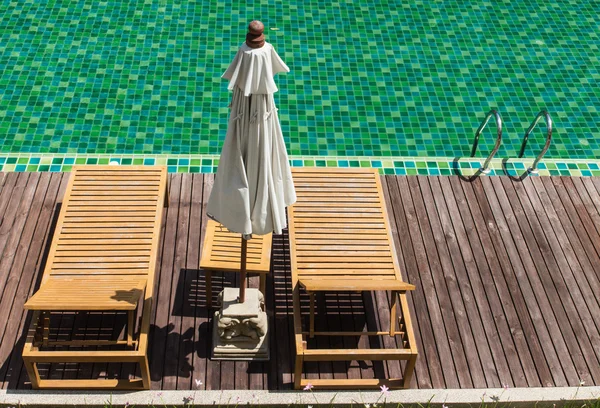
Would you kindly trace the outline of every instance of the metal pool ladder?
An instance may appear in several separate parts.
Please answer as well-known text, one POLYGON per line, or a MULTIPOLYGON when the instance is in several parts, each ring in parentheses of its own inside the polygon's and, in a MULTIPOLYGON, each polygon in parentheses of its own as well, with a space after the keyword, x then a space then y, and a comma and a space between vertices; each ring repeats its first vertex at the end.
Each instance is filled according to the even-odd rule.
POLYGON ((476 153, 480 135, 489 121, 492 116, 494 116, 496 122, 497 128, 497 137, 495 145, 492 151, 488 157, 485 161, 483 166, 479 170, 482 174, 487 174, 491 171, 488 167, 490 162, 493 158, 497 152, 500 146, 502 137, 502 120, 500 115, 497 110, 491 109, 486 115, 476 132, 471 153, 471 157, 474 157, 475 153, 476 153))
POLYGON ((536 117, 529 127, 524 136, 518 158, 522 158, 528 141, 529 136, 541 118, 544 117, 546 123, 547 129, 547 133, 546 142, 542 150, 533 162, 532 166, 528 168, 528 173, 532 173, 537 174, 538 172, 537 166, 539 162, 543 157, 547 151, 550 145, 552 134, 552 120, 549 114, 546 110, 543 110, 538 113, 536 117))

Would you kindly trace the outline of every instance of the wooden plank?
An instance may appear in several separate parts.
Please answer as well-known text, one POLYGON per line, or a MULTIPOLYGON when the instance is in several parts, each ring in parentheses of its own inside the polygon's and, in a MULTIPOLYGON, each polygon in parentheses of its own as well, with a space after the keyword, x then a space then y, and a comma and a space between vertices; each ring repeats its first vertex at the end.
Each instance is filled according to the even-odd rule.
POLYGON ((151 251, 150 246, 142 247, 142 250, 128 250, 125 248, 108 249, 104 247, 88 247, 95 250, 80 250, 81 246, 74 246, 78 248, 58 246, 56 252, 59 258, 70 259, 80 257, 98 257, 98 255, 105 255, 98 258, 111 259, 117 257, 125 260, 134 257, 139 260, 142 259, 148 259, 151 251))
MULTIPOLYGON (((455 194, 464 194, 465 199, 473 221, 475 231, 472 231, 472 248, 480 247, 485 255, 480 255, 487 259, 487 268, 484 263, 478 264, 483 284, 488 298, 491 311, 495 321, 497 330, 503 340, 502 345, 507 363, 510 369, 507 373, 503 371, 499 372, 499 378, 502 383, 511 386, 517 384, 526 385, 525 376, 516 352, 510 329, 507 323, 503 304, 499 295, 494 276, 501 276, 502 267, 510 267, 507 257, 503 255, 502 247, 498 247, 498 253, 494 245, 500 242, 494 233, 497 229, 495 221, 492 216, 486 201, 480 205, 478 200, 481 196, 476 195, 472 183, 461 183, 459 179, 452 179, 455 194)), ((477 191, 481 191, 480 184, 477 191)))
POLYGON ((597 362, 597 356, 594 352, 594 346, 590 342, 585 325, 590 319, 585 316, 581 316, 578 310, 582 303, 580 299, 573 299, 572 288, 566 284, 564 278, 570 274, 569 266, 560 248, 547 218, 543 213, 534 207, 534 203, 527 199, 528 195, 522 185, 513 184, 516 194, 521 201, 538 245, 541 249, 548 272, 559 295, 570 325, 579 344, 580 350, 586 361, 592 378, 597 382, 600 374, 600 366, 597 362))
POLYGON ((75 180, 74 186, 117 186, 155 186, 160 179, 160 174, 153 176, 149 175, 133 176, 114 176, 116 177, 104 176, 97 177, 89 176, 80 176, 76 182, 75 180))
MULTIPOLYGON (((505 350, 512 372, 515 386, 524 386, 541 382, 533 366, 531 354, 524 337, 524 331, 511 298, 512 294, 507 285, 511 283, 511 278, 507 281, 503 274, 512 272, 511 258, 506 251, 505 245, 498 230, 498 223, 494 216, 490 205, 495 205, 495 193, 490 190, 485 191, 483 182, 488 183, 487 179, 478 179, 471 184, 479 203, 479 208, 483 217, 482 227, 486 227, 491 238, 499 264, 495 264, 490 268, 491 278, 494 283, 501 302, 503 306, 503 311, 512 341, 507 340, 505 350)), ((501 308, 493 313, 502 313, 501 308)))
POLYGON ((114 200, 109 200, 89 201, 85 199, 75 199, 71 200, 71 211, 93 211, 96 209, 107 210, 115 210, 119 209, 123 211, 130 211, 145 210, 149 207, 156 208, 156 200, 132 200, 128 198, 118 200, 118 205, 113 205, 114 200))
POLYGON ((546 242, 554 258, 548 259, 551 271, 555 277, 554 282, 560 292, 570 294, 563 298, 563 303, 569 311, 570 320, 575 326, 583 329, 582 336, 579 340, 583 347, 583 351, 589 366, 596 365, 596 369, 590 367, 592 375, 597 375, 600 380, 600 334, 595 326, 595 322, 591 315, 590 307, 593 303, 586 304, 581 291, 574 276, 583 274, 571 247, 559 222, 553 222, 557 219, 555 211, 547 214, 538 197, 530 183, 525 183, 514 187, 517 192, 528 196, 544 235, 536 238, 540 238, 543 246, 546 242))
POLYGON ((600 258, 595 248, 600 249, 600 236, 596 233, 589 215, 588 210, 596 212, 595 208, 587 206, 583 201, 588 199, 586 190, 581 183, 579 190, 574 186, 575 182, 580 183, 582 181, 569 178, 555 178, 544 184, 541 179, 532 179, 532 183, 537 192, 539 199, 552 221, 552 225, 565 252, 570 255, 568 259, 574 276, 567 276, 567 283, 577 298, 577 289, 580 291, 591 318, 595 322, 596 329, 590 336, 592 344, 596 344, 600 322, 600 307, 598 298, 596 294, 600 293, 600 281, 597 277, 600 272, 600 258), (594 238, 594 242, 589 240, 594 238), (571 288, 575 284, 576 288, 571 288))
MULTIPOLYGON (((306 377, 310 379, 343 379, 347 377, 344 372, 345 365, 338 363, 334 363, 329 360, 320 359, 307 363, 306 373, 306 377)), ((318 293, 315 297, 315 304, 316 314, 314 326, 316 331, 327 331, 331 330, 330 325, 330 319, 325 319, 324 317, 334 313, 332 301, 326 302, 332 298, 332 294, 318 293)), ((336 340, 329 337, 320 337, 312 340, 312 342, 317 349, 330 349, 336 345, 336 340)), ((313 346, 309 344, 309 348, 312 348, 313 346)))
MULTIPOLYGON (((425 246, 426 246, 419 223, 415 202, 419 197, 413 197, 413 192, 408 183, 408 179, 400 177, 397 180, 401 199, 404 205, 404 210, 408 228, 408 234, 411 239, 416 261, 417 269, 419 272, 419 281, 415 281, 418 287, 422 287, 424 293, 435 294, 435 290, 434 281, 426 254, 425 246)), ((444 324, 440 303, 438 296, 423 296, 427 306, 425 310, 428 310, 433 332, 433 337, 429 338, 423 338, 426 348, 431 347, 436 347, 439 358, 441 370, 444 377, 445 388, 460 388, 459 380, 452 356, 453 356, 444 324), (431 340, 432 346, 426 343, 431 340)))
POLYGON ((332 252, 346 252, 356 253, 359 249, 365 252, 382 253, 389 253, 391 248, 389 244, 377 245, 369 245, 366 243, 363 245, 359 243, 357 244, 347 244, 332 242, 328 244, 311 245, 309 244, 298 244, 296 247, 299 253, 303 253, 311 255, 316 255, 319 253, 331 251, 332 252))
MULTIPOLYGON (((547 253, 543 254, 541 250, 547 250, 538 245, 535 237, 538 232, 532 228, 525 213, 531 210, 529 202, 525 201, 528 206, 519 205, 520 201, 512 183, 503 185, 503 190, 497 191, 504 191, 514 213, 514 219, 518 224, 518 228, 513 230, 513 235, 522 232, 522 245, 517 245, 520 257, 525 264, 527 275, 531 281, 532 286, 535 292, 552 338, 555 342, 555 346, 565 373, 567 373, 565 366, 570 358, 574 365, 579 379, 592 381, 576 337, 572 330, 560 297, 557 291, 545 261, 547 253), (560 339, 566 343, 568 350, 566 354, 561 353, 563 348, 560 339)), ((573 379, 567 375, 567 381, 571 384, 573 379)))
MULTIPOLYGON (((587 282, 587 285, 582 285, 581 290, 589 293, 589 289, 594 293, 600 293, 600 236, 594 227, 595 219, 600 220, 600 214, 594 205, 584 185, 584 181, 578 178, 563 179, 558 177, 553 179, 544 184, 549 199, 556 207, 556 212, 569 236, 569 240, 583 269, 583 273, 579 273, 577 278, 578 282, 587 282)), ((593 294, 586 302, 596 299, 596 303, 591 305, 592 316, 595 318, 599 300, 593 294)), ((539 187, 539 182, 535 181, 534 186, 539 187)))
POLYGON ((596 214, 593 218, 595 227, 600 233, 600 228, 598 225, 600 222, 600 182, 596 176, 592 178, 584 178, 584 183, 592 201, 596 209, 596 214))
POLYGON ((408 296, 411 309, 417 317, 414 322, 417 345, 420 352, 415 369, 416 374, 414 382, 418 388, 444 388, 444 381, 439 358, 429 317, 427 313, 427 307, 423 287, 420 282, 420 274, 416 272, 418 267, 411 239, 400 239, 400 237, 410 237, 404 206, 398 185, 398 177, 387 176, 387 185, 383 192, 387 192, 388 212, 394 221, 392 223, 392 233, 396 232, 394 239, 398 241, 396 247, 401 255, 400 266, 407 276, 407 282, 415 284, 415 291, 408 296))
MULTIPOLYGON (((3 206, 5 210, 1 213, 0 234, 0 255, 3 255, 6 247, 11 238, 14 239, 15 234, 20 235, 20 229, 14 232, 15 223, 23 223, 23 217, 19 216, 20 204, 27 185, 27 181, 29 177, 29 173, 18 173, 18 175, 14 187, 10 193, 7 191, 7 195, 0 203, 0 210, 3 206), (11 229, 13 232, 11 235, 11 229)), ((27 194, 31 194, 30 190, 27 194)), ((30 204, 27 201, 27 206, 30 204)))
MULTIPOLYGON (((523 213, 522 207, 516 204, 510 190, 505 191, 502 186, 496 186, 495 190, 500 206, 492 206, 507 251, 510 256, 513 269, 515 276, 509 280, 518 283, 536 331, 546 357, 546 361, 552 374, 555 385, 574 385, 572 381, 578 378, 577 373, 570 358, 561 358, 560 355, 568 356, 568 352, 557 322, 537 272, 533 257, 537 256, 535 251, 530 252, 527 247, 527 241, 534 238, 526 235, 528 229, 520 227, 519 218, 523 213)), ((494 177, 491 184, 496 185, 501 181, 494 177)))
MULTIPOLYGON (((185 265, 190 216, 191 182, 191 174, 182 174, 181 180, 180 194, 176 203, 171 202, 172 206, 179 204, 176 241, 172 243, 174 247, 174 258, 171 272, 173 281, 171 285, 170 303, 171 307, 169 311, 168 325, 170 329, 166 341, 165 359, 162 390, 176 390, 178 385, 179 370, 181 366, 181 373, 189 373, 193 370, 189 364, 186 368, 183 364, 187 358, 180 358, 182 351, 180 347, 183 343, 183 335, 191 337, 191 332, 185 333, 182 324, 184 300, 185 265)), ((189 381, 181 388, 190 389, 192 383, 189 381)))
MULTIPOLYGON (((423 224, 431 230, 429 234, 433 239, 432 243, 427 246, 433 250, 437 248, 437 255, 446 284, 446 288, 454 314, 454 319, 461 341, 467 366, 470 377, 469 382, 476 388, 484 388, 486 383, 481 364, 477 352, 477 347, 474 340, 462 294, 460 289, 448 245, 448 240, 454 236, 454 231, 444 231, 442 225, 443 221, 439 217, 439 213, 444 209, 436 208, 436 198, 426 177, 417 177, 418 184, 429 220, 429 225, 423 224)), ((438 201, 443 201, 443 197, 439 197, 438 201)), ((442 296, 447 296, 445 291, 442 296)))
MULTIPOLYGON (((221 366, 220 361, 214 361, 209 358, 212 352, 210 346, 212 343, 211 339, 212 329, 210 325, 212 321, 209 314, 210 313, 207 309, 206 313, 202 313, 198 319, 201 324, 199 325, 200 329, 199 335, 201 340, 201 349, 206 357, 206 377, 205 375, 206 390, 216 390, 220 388, 221 366)), ((207 237, 207 227, 209 219, 206 210, 207 205, 212 189, 214 182, 214 174, 208 174, 204 176, 202 208, 202 224, 200 248, 205 248, 207 237)), ((213 275, 213 288, 219 280, 222 287, 222 279, 217 280, 213 275)), ((204 281, 206 285, 206 274, 204 281)), ((202 262, 202 255, 199 260, 202 262)), ((206 310, 205 307, 200 310, 206 310)))
POLYGON ((129 206, 120 205, 98 205, 98 203, 88 203, 79 201, 77 204, 73 203, 68 210, 67 216, 77 215, 82 216, 95 216, 99 215, 104 216, 111 216, 117 214, 129 214, 134 216, 139 215, 147 216, 151 214, 154 214, 155 206, 146 204, 142 205, 127 205, 129 206))
POLYGON ((497 387, 503 385, 501 378, 506 379, 511 377, 508 365, 501 344, 497 340, 500 336, 491 311, 483 279, 479 271, 483 269, 489 274, 488 264, 470 212, 460 185, 460 179, 456 177, 440 177, 439 181, 448 212, 448 216, 454 228, 455 239, 462 255, 466 276, 462 276, 462 282, 468 282, 479 313, 478 317, 471 311, 473 328, 480 342, 484 343, 486 338, 489 351, 485 350, 480 354, 483 368, 489 387, 497 387), (481 325, 484 329, 484 335, 480 334, 481 325), (455 191, 453 185, 458 187, 455 191))
POLYGON ((151 354, 149 354, 150 370, 154 375, 152 379, 152 389, 161 389, 163 380, 165 365, 165 359, 159 357, 165 355, 167 340, 170 330, 168 325, 170 312, 171 298, 171 288, 173 277, 173 271, 175 244, 177 233, 177 223, 179 208, 178 204, 181 190, 181 174, 170 177, 169 206, 167 210, 166 225, 164 233, 164 243, 161 260, 158 291, 155 296, 156 313, 154 323, 155 329, 151 338, 151 354))
POLYGON ((77 388, 107 389, 120 390, 143 390, 143 384, 141 379, 129 380, 105 379, 94 380, 90 379, 74 379, 72 380, 42 380, 40 383, 40 388, 45 389, 55 389, 68 387, 77 388))
MULTIPOLYGON (((38 183, 40 178, 38 173, 31 173, 29 178, 21 177, 26 184, 23 189, 23 195, 18 197, 20 201, 13 200, 11 204, 15 206, 15 216, 11 221, 4 219, 0 229, 5 231, 4 235, 0 237, 3 242, 4 251, 0 259, 0 288, 3 288, 2 297, 6 296, 10 296, 11 290, 14 290, 14 284, 9 283, 7 288, 7 282, 11 268, 15 259, 16 251, 12 248, 17 248, 23 236, 23 229, 26 227, 27 219, 30 209, 35 212, 39 211, 39 197, 38 199, 37 206, 32 208, 38 183)), ((33 226, 30 226, 28 232, 31 234, 33 226)), ((27 243, 22 244, 26 247, 27 243)))
MULTIPOLYGON (((554 382, 542 349, 526 303, 515 277, 514 264, 521 261, 517 256, 516 262, 511 262, 510 268, 502 268, 503 276, 494 277, 500 296, 512 301, 513 307, 504 309, 514 337, 515 346, 521 361, 529 386, 550 385, 554 382)), ((481 183, 486 192, 490 206, 498 206, 497 200, 501 193, 502 187, 498 184, 494 189, 491 179, 484 179, 481 183)), ((504 226, 502 214, 497 211, 496 224, 504 226)), ((493 232, 498 235, 498 228, 493 232)), ((500 181, 495 177, 494 182, 500 181)))
POLYGON ((455 314, 445 280, 443 275, 443 271, 439 257, 436 250, 435 238, 432 233, 427 214, 426 205, 422 196, 417 178, 409 178, 408 183, 413 199, 418 224, 424 241, 424 248, 428 263, 432 274, 436 296, 439 300, 443 322, 450 345, 451 355, 453 359, 452 367, 444 367, 444 370, 451 370, 455 367, 455 372, 461 387, 472 387, 472 381, 468 367, 464 350, 457 324, 455 314))
POLYGON ((334 212, 334 213, 341 212, 350 212, 379 213, 380 209, 376 205, 379 201, 378 199, 368 200, 370 201, 347 200, 343 200, 327 201, 323 200, 319 201, 305 199, 303 202, 294 204, 294 209, 300 216, 306 212, 315 212, 315 209, 325 213, 334 212))
MULTIPOLYGON (((53 215, 49 229, 47 240, 44 245, 45 251, 41 253, 39 259, 37 259, 37 266, 39 267, 45 263, 47 264, 47 258, 49 255, 52 239, 51 234, 56 231, 56 227, 59 217, 59 210, 62 206, 70 178, 67 173, 62 179, 56 199, 56 204, 52 206, 53 215)), ((69 318, 63 318, 66 313, 58 314, 58 324, 54 325, 54 327, 59 327, 60 332, 64 332, 64 329, 72 328, 72 320, 69 324, 69 318)), ((56 364, 52 364, 46 371, 48 371, 47 378, 61 378, 64 371, 62 367, 58 367, 61 371, 57 373, 55 368, 56 364)), ((39 271, 39 275, 36 282, 36 286, 31 286, 29 295, 31 296, 39 283, 41 278, 43 278, 42 271, 39 271)), ((20 379, 23 382, 29 382, 23 366, 23 368, 20 379)))
MULTIPOLYGON (((8 368, 11 354, 15 354, 14 346, 20 333, 19 329, 22 324, 22 308, 23 302, 32 283, 33 278, 31 269, 25 269, 28 261, 28 253, 38 248, 43 237, 35 235, 40 232, 37 221, 43 216, 44 202, 49 188, 54 189, 49 192, 55 196, 58 189, 59 180, 50 186, 51 177, 49 173, 44 173, 39 178, 35 177, 30 178, 29 183, 37 182, 37 187, 27 216, 27 220, 22 232, 18 247, 15 252, 8 280, 0 292, 1 299, 0 304, 0 339, 0 388, 2 388, 2 382, 11 382, 5 378, 9 372, 8 368)), ((15 353, 20 354, 20 348, 15 353)), ((19 372, 8 374, 13 375, 19 372)))
POLYGON ((22 192, 22 187, 15 189, 18 177, 24 177, 19 175, 24 173, 11 172, 6 175, 4 184, 0 193, 0 225, 5 223, 5 219, 10 221, 11 217, 6 210, 8 206, 11 199, 16 192, 18 195, 21 190, 22 192))
POLYGON ((202 210, 204 183, 204 176, 200 174, 193 174, 190 189, 190 196, 189 235, 187 245, 187 256, 185 261, 184 300, 182 312, 182 331, 185 335, 181 337, 178 369, 179 375, 177 389, 197 389, 202 390, 206 388, 206 344, 208 340, 200 335, 203 329, 202 325, 206 326, 208 321, 207 311, 201 298, 200 293, 201 286, 198 268, 201 244, 202 222, 202 210), (190 373, 187 377, 183 374, 189 369, 190 373))
MULTIPOLYGON (((31 315, 22 309, 22 305, 35 288, 40 274, 36 265, 43 263, 46 253, 43 249, 48 247, 47 241, 51 239, 50 234, 55 206, 62 201, 68 178, 61 173, 54 173, 51 177, 50 185, 44 201, 44 205, 36 226, 33 240, 29 247, 30 253, 27 258, 25 265, 21 273, 24 284, 19 289, 25 295, 16 297, 8 322, 18 324, 19 328, 15 332, 16 334, 23 333, 24 327, 29 327, 31 315), (27 280, 30 275, 34 279, 27 280)), ((30 388, 29 381, 21 355, 26 336, 19 336, 15 343, 3 339, 0 349, 13 349, 10 353, 10 363, 7 359, 0 369, 0 372, 6 372, 4 388, 30 388)), ((7 332, 13 332, 12 329, 6 328, 7 332)), ((3 373, 0 378, 4 377, 3 373)))
POLYGON ((395 389, 404 387, 404 382, 400 379, 392 379, 388 380, 376 379, 359 379, 351 381, 327 380, 314 380, 314 385, 312 381, 304 380, 300 383, 301 388, 305 387, 309 384, 320 389, 345 390, 350 390, 354 391, 362 389, 381 389, 382 386, 386 386, 390 389, 395 389))
MULTIPOLYGON (((580 198, 586 209, 586 214, 581 217, 581 221, 577 219, 572 220, 574 225, 580 225, 580 222, 583 222, 583 228, 586 230, 588 237, 583 239, 583 244, 590 260, 600 256, 600 196, 595 189, 592 180, 587 178, 572 180, 579 193, 580 198)), ((600 266, 592 262, 596 276, 596 280, 600 281, 600 266)), ((582 231, 578 226, 575 230, 582 231)))
POLYGON ((291 269, 289 256, 288 233, 285 229, 282 235, 273 236, 272 273, 267 276, 267 304, 271 306, 274 316, 272 320, 270 343, 274 348, 271 349, 271 361, 268 379, 269 389, 291 389, 293 382, 292 370, 295 354, 293 331, 291 289, 291 269))
POLYGON ((308 291, 330 291, 334 290, 343 291, 359 291, 390 290, 397 290, 401 291, 414 290, 415 286, 408 283, 395 280, 393 276, 388 279, 378 278, 375 279, 368 277, 364 279, 353 281, 346 278, 342 284, 336 280, 321 279, 319 278, 312 280, 301 278, 298 283, 308 291))
MULTIPOLYGON (((475 388, 496 387, 501 386, 496 373, 490 370, 484 370, 484 365, 490 368, 494 366, 492 355, 488 342, 480 340, 486 339, 486 332, 482 323, 477 303, 475 299, 467 270, 471 265, 467 266, 460 247, 470 247, 467 240, 460 242, 458 239, 459 233, 452 222, 453 218, 445 201, 449 198, 453 201, 454 196, 448 197, 444 196, 438 177, 428 177, 426 184, 425 179, 421 179, 421 191, 429 193, 436 208, 429 208, 430 213, 436 209, 440 222, 431 222, 437 240, 441 243, 445 241, 446 246, 440 245, 437 250, 441 253, 446 252, 442 259, 446 259, 446 268, 454 272, 456 281, 449 280, 449 289, 457 294, 453 297, 462 298, 462 306, 459 302, 459 309, 461 335, 473 380, 475 388), (431 191, 427 189, 427 183, 431 191), (465 316, 461 315, 461 309, 465 316)), ((459 216, 455 221, 461 220, 459 216)))

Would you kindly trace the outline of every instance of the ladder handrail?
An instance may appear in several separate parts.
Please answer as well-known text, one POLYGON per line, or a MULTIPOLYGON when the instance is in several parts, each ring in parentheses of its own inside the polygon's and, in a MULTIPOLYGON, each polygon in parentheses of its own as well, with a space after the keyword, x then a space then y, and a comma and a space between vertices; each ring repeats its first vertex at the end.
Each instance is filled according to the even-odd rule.
POLYGON ((502 120, 500 115, 497 110, 493 109, 487 113, 485 118, 480 125, 476 132, 471 153, 471 157, 475 157, 474 156, 477 150, 480 135, 489 121, 492 116, 494 116, 497 127, 497 137, 495 145, 492 151, 480 169, 481 172, 485 174, 489 173, 488 165, 493 158, 497 152, 500 146, 502 137, 502 120))
POLYGON ((524 136, 519 155, 518 157, 522 159, 527 143, 530 134, 533 130, 542 117, 544 117, 546 123, 547 129, 547 133, 546 142, 542 150, 538 155, 534 161, 531 167, 527 168, 529 173, 538 173, 537 166, 539 162, 543 157, 547 151, 550 145, 552 134, 552 120, 549 114, 546 110, 543 110, 538 113, 536 117, 529 127, 524 136))

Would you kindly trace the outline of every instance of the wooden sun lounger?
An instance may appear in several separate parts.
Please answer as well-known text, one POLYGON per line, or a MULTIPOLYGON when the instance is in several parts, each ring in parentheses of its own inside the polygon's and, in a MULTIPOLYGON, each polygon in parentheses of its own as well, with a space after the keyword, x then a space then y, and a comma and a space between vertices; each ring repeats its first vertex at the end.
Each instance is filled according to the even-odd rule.
MULTIPOLYGON (((216 221, 209 219, 206 229, 206 234, 199 267, 205 271, 206 281, 206 290, 207 308, 212 306, 212 271, 233 272, 239 272, 241 261, 241 234, 232 232, 216 221)), ((247 248, 246 268, 248 274, 259 274, 260 278, 259 289, 264 295, 266 291, 266 276, 270 269, 272 238, 272 234, 254 235, 252 239, 248 241, 247 248)))
POLYGON ((133 166, 74 166, 62 205, 39 290, 25 303, 25 308, 34 312, 23 354, 23 359, 33 388, 119 388, 150 389, 150 376, 146 353, 148 344, 155 269, 164 203, 166 205, 167 167, 133 166), (122 340, 78 340, 50 341, 49 336, 49 320, 50 312, 89 311, 126 312, 128 317, 126 338, 122 340), (140 364, 141 379, 103 379, 53 380, 40 378, 38 363, 90 363, 127 362, 140 364), (108 348, 91 350, 56 348, 50 346, 67 346, 80 348, 84 346, 119 346, 119 351, 108 348), (141 302, 142 310, 139 332, 134 336, 135 312, 141 302))
POLYGON ((288 209, 294 314, 294 329, 296 348, 295 377, 295 388, 299 389, 310 383, 315 387, 326 388, 369 388, 384 385, 391 387, 409 387, 417 356, 417 351, 405 292, 414 289, 413 285, 403 282, 389 225, 380 178, 376 169, 304 168, 293 168, 293 175, 298 201, 288 209), (372 291, 391 290, 390 329, 383 332, 315 332, 314 327, 314 305, 315 291, 372 291), (402 379, 313 379, 309 380, 302 378, 304 361, 350 361, 355 360, 407 360, 402 379), (308 349, 307 336, 312 337, 317 335, 382 336, 398 336, 400 347, 396 349, 308 349), (300 287, 309 294, 310 303, 309 330, 303 330, 300 300, 300 287))

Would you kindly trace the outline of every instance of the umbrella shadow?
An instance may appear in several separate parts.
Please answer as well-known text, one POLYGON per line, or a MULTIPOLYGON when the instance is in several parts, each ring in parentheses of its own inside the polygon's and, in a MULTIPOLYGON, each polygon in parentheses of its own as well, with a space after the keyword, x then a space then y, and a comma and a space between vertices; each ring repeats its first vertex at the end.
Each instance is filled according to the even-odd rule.
POLYGON ((173 323, 170 323, 162 327, 151 325, 150 330, 150 335, 153 340, 152 349, 148 359, 150 363, 150 376, 153 381, 159 381, 167 377, 174 376, 182 378, 191 378, 193 370, 192 360, 194 354, 198 348, 199 342, 194 340, 194 327, 190 327, 180 334, 173 323), (169 351, 179 348, 179 353, 174 354, 174 358, 170 358, 169 351), (183 352, 188 349, 190 352, 183 352))

